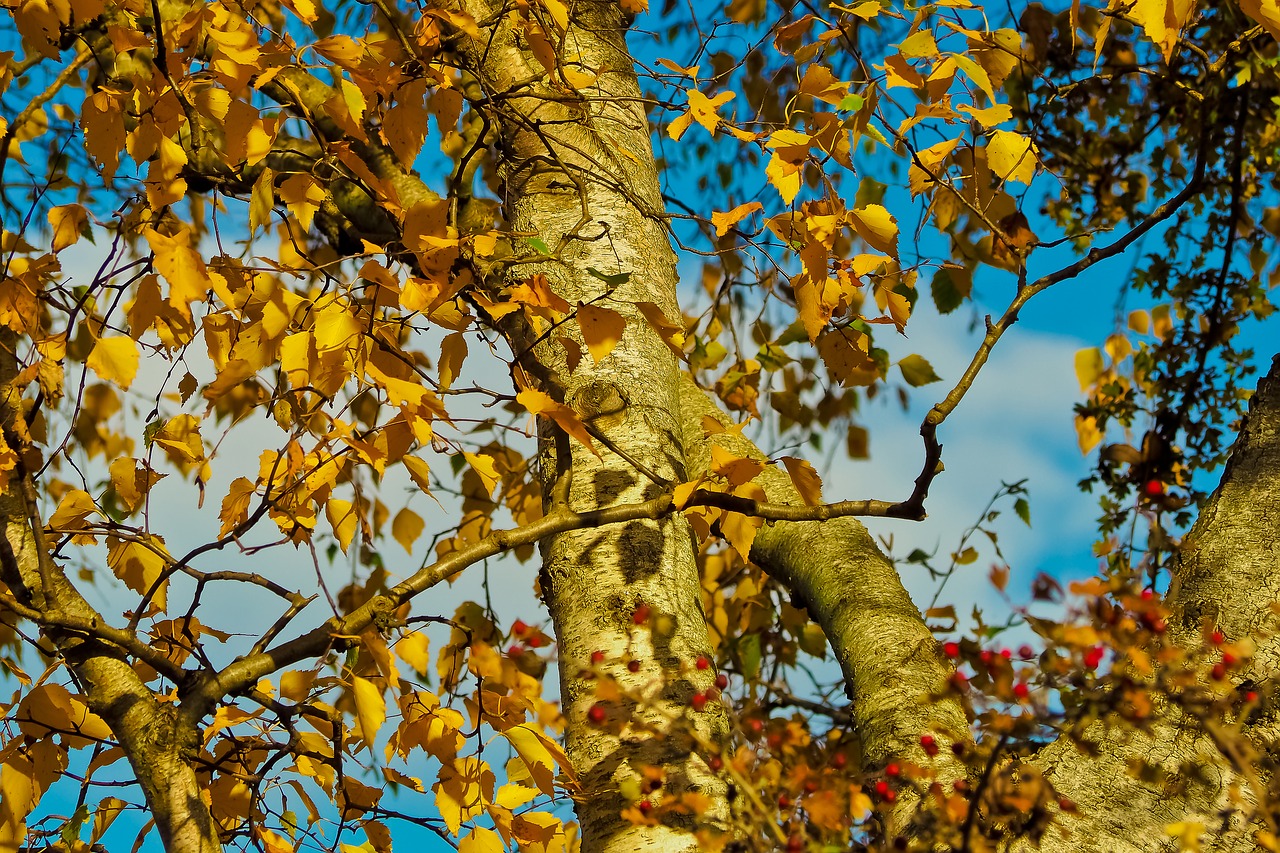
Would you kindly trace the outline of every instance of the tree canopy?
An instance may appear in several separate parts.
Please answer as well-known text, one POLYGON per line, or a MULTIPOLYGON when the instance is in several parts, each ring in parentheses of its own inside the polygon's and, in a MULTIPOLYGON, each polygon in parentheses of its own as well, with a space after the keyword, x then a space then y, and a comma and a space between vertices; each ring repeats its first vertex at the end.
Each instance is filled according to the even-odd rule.
POLYGON ((385 853, 420 843, 472 852, 1280 849, 1276 735, 1280 655, 1280 365, 1254 385, 1277 282, 1280 6, 1273 0, 1117 0, 1046 5, 738 0, 648 7, 647 0, 6 0, 0 43, 0 650, 0 850, 124 850, 385 853), (1078 440, 1092 467, 1076 498, 1099 504, 1095 558, 1072 582, 1041 574, 1019 599, 999 545, 1002 525, 1032 523, 1026 485, 1006 483, 955 549, 888 557, 859 518, 924 519, 946 472, 948 423, 1030 302, 1103 274, 1115 278, 1112 332, 1076 353, 1078 440), (927 404, 905 495, 822 474, 872 451, 868 402, 927 404), (932 605, 911 600, 899 573, 911 564, 943 582, 986 558, 1001 610, 961 613, 941 585, 932 605), (910 337, 920 309, 980 335, 963 362, 931 364, 910 337), (459 605, 443 591, 456 582, 475 594, 459 605), (503 610, 527 588, 526 612, 503 610))

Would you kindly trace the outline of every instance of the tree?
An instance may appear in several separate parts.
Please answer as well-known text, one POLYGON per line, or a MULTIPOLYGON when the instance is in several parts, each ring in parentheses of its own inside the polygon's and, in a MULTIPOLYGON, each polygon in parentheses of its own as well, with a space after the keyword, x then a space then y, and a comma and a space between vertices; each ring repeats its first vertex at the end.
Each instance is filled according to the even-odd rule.
MULTIPOLYGON (((1280 849, 1275 781, 1275 520, 1280 509, 1280 366, 1249 397, 1240 384, 1252 363, 1235 332, 1271 313, 1275 124, 1280 8, 1271 0, 1208 5, 1176 0, 986 12, 960 0, 903 9, 871 2, 645 9, 641 1, 373 3, 27 0, 11 5, 4 85, 1 471, 0 623, 13 692, 0 741, 0 847, 81 849, 102 839, 118 815, 143 808, 166 851, 389 849, 417 824, 464 850, 992 849, 1280 849), (942 466, 944 426, 1028 301, 1123 254, 1131 258, 1129 327, 1079 355, 1081 447, 1097 454, 1102 569, 1052 616, 1013 613, 1040 636, 1039 646, 999 652, 999 625, 940 642, 955 608, 922 612, 858 517, 923 518, 942 466), (971 304, 975 282, 1002 281, 1015 294, 973 354, 925 417, 915 490, 907 497, 825 496, 814 464, 769 445, 867 452, 859 401, 940 381, 933 365, 898 348, 926 278, 941 314, 971 304), (502 621, 487 602, 434 614, 429 593, 501 554, 532 560, 551 625, 502 621), (849 704, 791 681, 807 658, 830 652, 849 704), (282 571, 280 552, 311 554, 316 575, 282 571), (351 582, 331 592, 324 565, 343 559, 351 582), (227 605, 262 611, 275 602, 265 624, 243 625, 227 605), (448 629, 433 660, 424 627, 432 622, 448 629), (1204 492, 1237 432, 1219 487, 1204 492)), ((1062 587, 1042 577, 1035 595, 1060 602, 1062 587)), ((1026 518, 1021 485, 1005 491, 1026 518)))

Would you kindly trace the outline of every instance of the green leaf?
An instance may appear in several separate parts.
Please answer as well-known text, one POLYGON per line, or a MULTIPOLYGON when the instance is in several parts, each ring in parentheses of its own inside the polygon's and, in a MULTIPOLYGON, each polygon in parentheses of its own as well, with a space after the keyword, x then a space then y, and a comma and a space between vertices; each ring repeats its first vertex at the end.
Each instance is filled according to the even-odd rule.
POLYGON ((851 111, 855 112, 861 110, 865 103, 863 96, 856 94, 849 94, 842 99, 838 105, 838 109, 844 111, 851 111))
POLYGON ((738 651, 741 662, 743 675, 748 681, 754 680, 759 675, 762 658, 761 640, 759 634, 750 634, 739 638, 738 645, 738 651))
POLYGON ((907 383, 914 387, 918 387, 940 381, 940 377, 935 373, 929 362, 921 356, 914 354, 901 360, 898 364, 907 383))
POLYGON ((1015 503, 1015 510, 1017 514, 1029 528, 1031 525, 1029 502, 1024 498, 1019 498, 1015 503))
POLYGON ((594 277, 598 279, 611 287, 615 287, 628 282, 631 276, 631 272, 624 272, 613 274, 606 274, 592 267, 588 267, 587 272, 594 277))
POLYGON ((932 280, 932 294, 935 305, 940 314, 947 314, 954 310, 962 304, 965 295, 958 286, 951 270, 944 268, 937 271, 932 280))
POLYGON ((527 242, 533 248, 541 254, 547 256, 551 254, 550 250, 544 241, 540 238, 529 238, 527 242))

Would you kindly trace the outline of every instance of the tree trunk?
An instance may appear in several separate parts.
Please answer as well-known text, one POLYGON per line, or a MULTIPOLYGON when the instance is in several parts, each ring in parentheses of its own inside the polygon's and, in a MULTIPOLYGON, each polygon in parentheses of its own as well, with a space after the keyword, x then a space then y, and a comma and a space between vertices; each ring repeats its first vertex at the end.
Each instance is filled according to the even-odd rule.
MULTIPOLYGON (((669 244, 645 111, 627 47, 623 14, 614 2, 576 2, 565 42, 574 46, 582 66, 600 76, 577 94, 549 76, 529 51, 520 47, 508 15, 469 54, 485 94, 494 105, 504 162, 505 216, 512 233, 539 237, 555 258, 517 265, 507 274, 508 285, 542 274, 569 305, 586 301, 624 316, 627 328, 618 346, 598 362, 587 352, 575 321, 550 331, 529 324, 511 340, 520 366, 553 398, 574 409, 595 435, 596 456, 584 445, 544 430, 539 457, 546 501, 584 510, 646 500, 684 478, 677 363, 634 304, 653 301, 669 318, 679 319, 675 258, 669 244), (565 335, 581 348, 580 361, 572 365, 565 335), (629 276, 615 287, 589 274, 629 276)), ((656 522, 641 521, 558 535, 545 543, 541 589, 554 621, 559 645, 562 700, 568 721, 566 749, 584 785, 577 808, 587 853, 694 850, 701 847, 696 833, 728 831, 727 787, 703 760, 723 743, 728 729, 724 709, 716 702, 694 712, 690 698, 711 687, 716 673, 695 668, 697 657, 711 654, 690 527, 678 513, 656 522), (618 816, 642 797, 649 799, 658 825, 635 824, 618 816), (594 670, 617 682, 621 693, 615 700, 599 692, 603 680, 591 673, 593 654, 604 659, 594 670), (641 787, 644 767, 661 769, 662 788, 652 792, 641 787), (692 793, 694 807, 665 810, 673 798, 692 793)), ((469 13, 483 22, 492 10, 468 6, 469 13)))
MULTIPOLYGON (((222 848, 188 756, 198 749, 196 721, 181 721, 175 707, 160 704, 134 669, 125 650, 97 635, 108 630, 101 616, 87 602, 49 555, 37 511, 33 481, 20 460, 0 495, 0 521, 5 535, 0 538, 0 577, 15 599, 58 649, 82 689, 89 708, 108 724, 127 756, 144 795, 164 847, 170 853, 214 853, 222 848)), ((21 397, 12 384, 17 372, 16 335, 5 327, 0 330, 0 419, 7 444, 24 457, 21 397)))

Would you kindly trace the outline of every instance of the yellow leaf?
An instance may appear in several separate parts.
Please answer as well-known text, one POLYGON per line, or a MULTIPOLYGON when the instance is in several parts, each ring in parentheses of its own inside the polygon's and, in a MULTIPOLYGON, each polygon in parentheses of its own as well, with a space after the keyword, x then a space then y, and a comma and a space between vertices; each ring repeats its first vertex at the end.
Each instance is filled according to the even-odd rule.
POLYGON ((1275 0, 1239 0, 1239 7, 1244 14, 1264 27, 1273 38, 1280 39, 1280 4, 1275 0))
POLYGON ((718 475, 725 478, 731 487, 737 487, 753 480, 765 467, 764 463, 755 459, 743 458, 718 445, 711 445, 711 470, 718 475))
POLYGON ((299 173, 283 181, 278 189, 278 194, 304 231, 309 230, 315 213, 326 198, 326 192, 311 175, 299 173))
POLYGON ((48 213, 48 220, 53 231, 51 249, 55 253, 76 243, 79 239, 88 219, 88 212, 84 207, 78 204, 69 204, 51 208, 48 213))
POLYGON ((344 553, 346 553, 356 533, 358 522, 358 517, 351 502, 338 499, 330 499, 326 504, 326 516, 344 553))
POLYGON ((48 521, 49 526, 56 531, 64 532, 78 530, 84 528, 84 522, 89 515, 99 511, 90 495, 82 490, 72 490, 63 496, 57 509, 48 521))
POLYGON ((459 842, 458 853, 504 853, 505 847, 503 840, 496 832, 488 829, 477 827, 459 842))
POLYGON ((405 455, 401 460, 414 483, 425 493, 430 493, 429 468, 427 463, 416 457, 409 455, 405 455))
POLYGON ((685 92, 689 106, 687 113, 672 122, 667 131, 673 140, 678 140, 692 121, 696 121, 713 135, 721 120, 718 115, 718 108, 734 98, 736 93, 724 90, 713 98, 709 98, 696 89, 690 89, 685 92))
POLYGON ((731 227, 753 212, 764 210, 761 202, 750 202, 739 206, 727 212, 713 212, 711 217, 717 236, 723 237, 731 227))
POLYGON ((859 235, 870 245, 877 250, 896 257, 898 230, 896 221, 882 205, 872 204, 851 211, 853 223, 859 235))
POLYGON ((372 681, 353 675, 352 680, 355 707, 360 726, 362 739, 371 751, 378 731, 386 719, 386 707, 383 692, 372 681))
POLYGON ((608 356, 621 340, 626 326, 625 320, 618 312, 586 303, 578 303, 577 317, 586 345, 594 360, 598 363, 608 356))
POLYGON ((265 853, 292 853, 294 848, 287 838, 273 831, 254 825, 253 832, 261 843, 265 853))
POLYGON ((1031 140, 1014 131, 994 130, 986 146, 988 163, 993 172, 1003 180, 1030 184, 1036 170, 1038 150, 1031 140))
POLYGON ((555 754, 550 750, 546 742, 534 724, 525 723, 507 730, 502 733, 511 743, 529 770, 531 778, 541 791, 549 796, 554 794, 554 776, 557 763, 568 763, 557 745, 555 754))
POLYGON ((130 387, 137 373, 140 357, 137 343, 126 335, 98 339, 85 364, 100 377, 116 384, 126 390, 130 387))
POLYGON ((939 53, 937 44, 931 32, 927 30, 919 30, 903 41, 899 46, 899 51, 905 59, 924 59, 937 57, 939 53))
POLYGON ((967 113, 985 128, 989 128, 1012 119, 1012 108, 1007 104, 998 104, 981 109, 965 104, 956 106, 957 111, 967 113))
POLYGON ((487 492, 491 497, 499 479, 497 472, 495 460, 490 456, 483 454, 475 454, 464 452, 464 457, 471 467, 480 478, 487 492))
POLYGON ((433 787, 436 795, 436 806, 451 833, 457 837, 462 823, 481 813, 487 803, 492 802, 495 777, 488 764, 473 756, 463 756, 443 766, 433 787))
POLYGON ((821 490, 823 482, 810 462, 793 457, 785 456, 781 459, 793 483, 805 504, 811 506, 822 504, 821 490))
POLYGON ((1078 441, 1082 454, 1087 454, 1100 443, 1102 437, 1095 418, 1076 415, 1075 424, 1078 437, 1078 441))
MULTIPOLYGON (((155 536, 146 536, 141 541, 113 539, 108 541, 107 567, 132 590, 140 595, 147 593, 160 577, 167 566, 172 560, 165 549, 162 540, 155 536)), ((165 607, 167 580, 158 587, 152 601, 162 609, 165 607)))
POLYGON ((1164 828, 1166 834, 1178 840, 1179 849, 1193 853, 1198 853, 1202 849, 1201 838, 1205 831, 1204 823, 1197 820, 1188 820, 1167 824, 1164 828))
POLYGON ((155 256, 155 267, 170 285, 168 302, 187 319, 191 317, 190 304, 203 298, 211 286, 206 265, 198 253, 190 247, 191 231, 185 228, 173 236, 165 235, 149 227, 144 234, 155 256))
POLYGON ((418 514, 405 507, 398 512, 392 523, 392 536, 405 548, 406 552, 412 553, 412 546, 422 533, 425 526, 424 522, 418 514))
POLYGON ((548 417, 569 435, 582 444, 595 455, 600 456, 593 443, 590 434, 577 413, 573 409, 556 402, 545 393, 535 389, 525 389, 517 395, 517 402, 533 415, 548 417))
POLYGON ((418 631, 404 634, 394 645, 395 654, 421 676, 426 674, 430 667, 430 660, 429 653, 430 643, 429 638, 424 631, 418 631))
POLYGON ((801 170, 799 166, 788 162, 775 153, 766 168, 766 176, 769 181, 778 191, 784 203, 790 205, 795 198, 799 191, 801 180, 801 170))
POLYGON ((1147 334, 1151 326, 1151 320, 1150 316, 1146 310, 1139 309, 1131 312, 1128 317, 1128 327, 1133 331, 1139 334, 1147 334))
POLYGON ((937 143, 916 154, 909 168, 909 186, 913 196, 932 187, 935 179, 945 171, 944 162, 959 142, 958 138, 937 143))
POLYGON ((438 364, 439 383, 441 388, 448 389, 460 373, 461 368, 468 354, 468 350, 465 338, 461 332, 455 332, 445 336, 441 343, 441 355, 438 364))
POLYGON ((1080 385, 1081 391, 1087 391, 1093 387, 1105 370, 1102 353, 1098 347, 1081 349, 1076 354, 1074 359, 1076 375, 1080 385))

